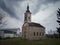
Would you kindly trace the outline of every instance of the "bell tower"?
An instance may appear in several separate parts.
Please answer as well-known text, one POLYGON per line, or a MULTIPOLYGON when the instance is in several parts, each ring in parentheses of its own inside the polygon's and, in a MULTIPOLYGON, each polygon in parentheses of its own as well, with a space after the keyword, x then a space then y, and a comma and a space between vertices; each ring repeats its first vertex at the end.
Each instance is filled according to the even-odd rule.
POLYGON ((30 23, 31 21, 31 13, 29 9, 29 5, 27 5, 27 9, 24 15, 24 23, 27 23, 25 22, 30 23))

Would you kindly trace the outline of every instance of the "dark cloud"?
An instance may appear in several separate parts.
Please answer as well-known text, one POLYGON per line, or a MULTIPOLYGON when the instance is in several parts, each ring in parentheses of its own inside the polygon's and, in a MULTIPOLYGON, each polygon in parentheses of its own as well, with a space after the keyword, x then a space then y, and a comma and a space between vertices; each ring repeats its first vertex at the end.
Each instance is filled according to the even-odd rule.
POLYGON ((60 1, 60 0, 47 0, 44 2, 51 3, 55 3, 59 1, 60 1))
POLYGON ((55 3, 60 1, 60 0, 42 0, 39 2, 38 0, 38 3, 43 4, 55 3))
MULTIPOLYGON (((14 6, 16 6, 22 5, 22 3, 25 3, 23 2, 28 0, 0 0, 0 4, 1 10, 2 8, 5 12, 10 13, 8 14, 12 17, 18 18, 18 16, 17 16, 15 11, 14 6), (18 2, 20 2, 20 4, 18 5, 18 2)), ((59 1, 60 1, 60 0, 40 0, 42 1, 38 0, 33 0, 36 1, 38 2, 32 3, 34 5, 30 6, 33 8, 31 10, 33 14, 36 14, 39 10, 42 4, 46 5, 47 4, 51 3, 55 3, 59 1)), ((21 6, 20 7, 21 10, 23 9, 24 12, 25 7, 21 7, 21 6)), ((20 11, 21 14, 22 11, 20 11)), ((24 4, 24 5, 25 5, 26 4, 24 4)), ((32 1, 32 0, 31 0, 31 1, 32 1)))
POLYGON ((18 18, 15 13, 15 11, 13 7, 14 7, 14 4, 17 4, 17 1, 21 1, 20 2, 24 0, 0 0, 0 8, 4 10, 5 12, 10 13, 8 14, 12 17, 18 18))
MULTIPOLYGON (((36 14, 40 9, 42 5, 47 5, 52 3, 53 4, 60 1, 60 0, 37 0, 38 1, 35 0, 33 1, 36 1, 36 3, 37 4, 33 3, 35 5, 32 6, 32 10, 33 14, 36 14)), ((46 8, 45 7, 45 9, 46 9, 46 8)))
POLYGON ((0 5, 1 9, 2 9, 8 13, 13 16, 14 14, 13 10, 12 10, 6 6, 5 2, 2 0, 0 0, 0 5))
MULTIPOLYGON (((11 25, 12 24, 15 26, 15 25, 19 23, 16 23, 16 24, 12 23, 11 22, 17 22, 18 19, 19 19, 19 21, 23 22, 21 20, 23 20, 22 16, 23 17, 23 15, 26 10, 25 10, 27 5, 26 3, 27 3, 27 0, 0 0, 0 8, 6 12, 12 17, 16 18, 17 20, 14 21, 11 21, 12 19, 7 21, 10 22, 7 27, 9 26, 9 24, 11 25), (17 9, 17 8, 19 8, 17 9), (20 19, 22 19, 20 20, 20 19), (17 10, 17 11, 16 10, 17 10)), ((30 9, 32 13, 35 15, 37 13, 40 11, 42 5, 45 5, 45 6, 49 4, 55 4, 56 2, 59 2, 60 0, 31 0, 29 1, 29 5, 31 9, 30 9), (30 5, 30 4, 32 4, 30 5)), ((55 23, 53 22, 54 19, 52 19, 52 21, 49 21, 49 22, 53 22, 52 24, 55 23)), ((48 9, 48 7, 43 9, 48 9)), ((48 17, 47 19, 49 20, 48 18, 50 18, 48 17)), ((44 21, 44 24, 46 21, 44 21)), ((48 28, 49 26, 47 26, 48 28)), ((47 25, 47 23, 46 24, 47 25)), ((52 7, 51 7, 52 8, 52 7)), ((1 11, 1 10, 0 10, 1 11)), ((42 18, 42 17, 41 17, 42 18)), ((52 17, 53 18, 53 17, 52 17)), ((38 21, 38 20, 37 20, 38 21)), ((19 22, 20 23, 20 22, 19 22)), ((20 26, 20 25, 19 26, 20 26)), ((13 27, 13 26, 12 26, 13 27)), ((16 26, 17 27, 17 26, 16 26)))

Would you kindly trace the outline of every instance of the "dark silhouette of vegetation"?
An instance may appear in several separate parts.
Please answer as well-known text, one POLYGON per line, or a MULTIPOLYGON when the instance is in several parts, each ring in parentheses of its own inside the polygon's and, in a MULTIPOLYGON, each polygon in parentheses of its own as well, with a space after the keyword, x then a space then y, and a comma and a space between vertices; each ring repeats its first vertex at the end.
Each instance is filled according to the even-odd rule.
POLYGON ((3 21, 5 16, 1 14, 0 15, 0 28, 1 28, 7 25, 7 23, 6 25, 7 20, 3 21))
POLYGON ((60 37, 60 8, 58 8, 57 14, 57 18, 58 20, 57 21, 59 25, 59 28, 58 26, 57 31, 59 34, 59 39, 60 37))

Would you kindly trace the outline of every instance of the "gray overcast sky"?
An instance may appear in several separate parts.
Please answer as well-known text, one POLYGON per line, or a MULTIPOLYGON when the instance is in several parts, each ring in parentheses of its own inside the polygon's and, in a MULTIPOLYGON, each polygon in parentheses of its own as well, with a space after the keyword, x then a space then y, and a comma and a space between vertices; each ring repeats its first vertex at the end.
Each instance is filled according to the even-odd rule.
POLYGON ((55 21, 57 20, 56 15, 57 12, 56 12, 59 7, 60 9, 60 0, 0 0, 0 14, 5 16, 3 20, 3 23, 5 20, 7 25, 4 26, 4 28, 16 28, 20 27, 20 30, 24 21, 24 14, 26 10, 27 3, 29 3, 31 14, 32 12, 32 19, 31 17, 32 22, 35 22, 40 24, 46 27, 46 32, 48 32, 50 30, 56 30, 56 27, 58 27, 58 23, 55 21), (7 21, 6 22, 6 20, 7 20, 7 21))

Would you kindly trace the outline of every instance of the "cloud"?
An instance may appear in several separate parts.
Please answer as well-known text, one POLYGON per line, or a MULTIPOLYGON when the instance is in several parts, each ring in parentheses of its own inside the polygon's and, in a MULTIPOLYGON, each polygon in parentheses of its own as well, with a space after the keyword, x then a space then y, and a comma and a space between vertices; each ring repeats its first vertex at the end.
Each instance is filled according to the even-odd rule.
POLYGON ((50 30, 54 30, 55 32, 56 28, 57 26, 58 28, 58 23, 56 22, 57 18, 56 16, 57 10, 59 7, 60 9, 59 3, 60 5, 60 2, 56 2, 55 4, 51 3, 50 3, 47 5, 42 5, 39 10, 39 12, 38 12, 34 15, 32 17, 32 21, 35 22, 42 24, 46 29, 46 32, 50 30))
POLYGON ((29 2, 31 12, 35 15, 39 10, 42 5, 44 4, 45 5, 50 3, 54 3, 60 1, 60 0, 40 0, 42 1, 38 0, 28 0, 30 1, 26 0, 0 0, 0 7, 5 11, 11 15, 9 16, 19 19, 20 18, 19 15, 22 16, 22 12, 24 12, 25 7, 26 9, 27 2, 29 2), (19 14, 15 14, 17 13, 16 10, 16 8, 19 12, 19 14), (17 7, 21 9, 19 11, 17 8, 17 7), (26 7, 23 6, 24 4, 25 6, 26 7))
POLYGON ((14 5, 15 6, 17 6, 17 2, 19 1, 22 2, 24 0, 0 0, 0 8, 4 10, 5 11, 10 14, 11 18, 12 17, 18 18, 15 13, 14 5))
MULTIPOLYGON (((4 15, 3 13, 5 13, 6 16, 5 19, 9 19, 7 20, 7 26, 6 27, 18 27, 23 25, 21 25, 24 22, 24 14, 26 10, 26 7, 27 7, 27 3, 29 3, 29 6, 30 6, 30 10, 32 12, 32 17, 34 18, 32 20, 34 22, 34 21, 38 23, 41 23, 41 22, 45 24, 44 26, 46 26, 47 28, 50 27, 49 24, 46 22, 51 19, 51 21, 48 22, 51 22, 52 21, 52 23, 50 23, 50 24, 53 24, 55 21, 52 21, 52 20, 54 20, 55 18, 54 18, 56 16, 52 17, 53 19, 52 19, 49 17, 51 15, 52 16, 53 11, 56 11, 58 7, 60 7, 59 5, 60 4, 60 0, 0 0, 0 9, 2 9, 3 10, 2 13, 4 15), (46 20, 45 22, 44 20, 46 20), (35 20, 35 19, 37 19, 35 20), (19 25, 18 25, 19 24, 19 25)), ((1 10, 0 11, 1 12, 1 10)), ((53 14, 53 15, 55 15, 53 14)), ((56 24, 56 23, 55 23, 56 24)))
POLYGON ((48 3, 55 3, 60 1, 60 0, 46 0, 45 3, 47 2, 48 3))
POLYGON ((60 1, 60 0, 33 0, 35 1, 31 0, 30 1, 31 11, 34 15, 35 14, 40 11, 38 10, 40 9, 42 5, 47 5, 52 3, 53 4, 60 1))
POLYGON ((10 14, 13 14, 13 11, 12 11, 8 8, 3 0, 0 1, 0 6, 2 9, 10 14))

